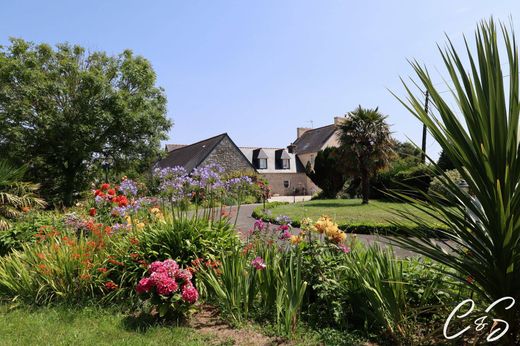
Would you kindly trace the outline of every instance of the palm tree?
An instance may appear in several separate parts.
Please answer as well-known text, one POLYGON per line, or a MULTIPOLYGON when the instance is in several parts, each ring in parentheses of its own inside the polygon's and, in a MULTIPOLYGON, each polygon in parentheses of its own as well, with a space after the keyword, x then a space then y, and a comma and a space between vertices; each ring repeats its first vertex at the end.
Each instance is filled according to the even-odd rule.
MULTIPOLYGON (((449 102, 431 79, 427 69, 416 62, 411 63, 421 85, 429 92, 434 109, 434 114, 425 112, 422 105, 422 95, 416 96, 406 84, 407 98, 401 101, 412 114, 425 124, 435 140, 440 144, 446 156, 458 171, 469 188, 470 194, 441 172, 440 179, 444 189, 450 192, 447 198, 449 203, 442 203, 442 196, 433 194, 423 194, 424 202, 408 198, 417 207, 447 226, 444 235, 449 241, 443 244, 431 241, 425 232, 414 232, 412 237, 397 238, 399 244, 454 269, 454 276, 478 295, 480 304, 489 304, 503 297, 512 297, 518 302, 520 297, 520 178, 519 121, 520 108, 519 97, 519 59, 514 32, 501 25, 501 35, 497 33, 496 25, 492 20, 480 24, 475 35, 475 50, 465 41, 467 57, 461 58, 448 38, 446 49, 439 48, 452 84, 451 93, 456 103, 449 102), (507 59, 506 71, 502 70, 504 63, 500 58, 500 53, 504 53, 507 59), (499 45, 500 35, 503 39, 499 45), (466 67, 462 61, 468 62, 466 67)), ((509 344, 517 344, 520 333, 520 310, 516 307, 506 311, 507 302, 494 309, 493 314, 509 322, 509 340, 502 339, 509 344)), ((429 226, 408 214, 403 216, 418 222, 424 229, 429 226)), ((498 327, 504 329, 504 323, 499 323, 498 327)))
POLYGON ((22 181, 24 175, 27 169, 25 165, 19 168, 14 168, 4 160, 0 160, 0 231, 8 229, 11 224, 11 220, 15 219, 21 215, 24 210, 35 207, 41 207, 45 206, 45 202, 34 194, 39 188, 38 184, 22 181))
POLYGON ((363 204, 368 204, 370 190, 369 185, 370 177, 375 174, 378 170, 387 166, 391 157, 393 156, 392 141, 389 126, 386 122, 386 116, 379 113, 378 108, 372 109, 365 109, 360 106, 353 111, 348 113, 344 120, 339 126, 340 136, 339 134, 340 146, 344 154, 346 170, 350 173, 357 176, 361 179, 362 201, 363 204))

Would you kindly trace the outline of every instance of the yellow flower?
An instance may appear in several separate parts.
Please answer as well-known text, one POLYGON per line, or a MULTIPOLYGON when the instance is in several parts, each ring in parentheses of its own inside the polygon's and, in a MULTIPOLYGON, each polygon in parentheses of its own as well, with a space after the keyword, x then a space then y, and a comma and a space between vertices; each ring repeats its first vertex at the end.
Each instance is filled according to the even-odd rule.
POLYGON ((136 225, 136 226, 138 230, 142 230, 145 226, 146 225, 142 222, 141 222, 136 225))
POLYGON ((292 235, 289 240, 292 245, 296 245, 303 241, 303 236, 302 238, 299 234, 298 236, 296 235, 292 235))

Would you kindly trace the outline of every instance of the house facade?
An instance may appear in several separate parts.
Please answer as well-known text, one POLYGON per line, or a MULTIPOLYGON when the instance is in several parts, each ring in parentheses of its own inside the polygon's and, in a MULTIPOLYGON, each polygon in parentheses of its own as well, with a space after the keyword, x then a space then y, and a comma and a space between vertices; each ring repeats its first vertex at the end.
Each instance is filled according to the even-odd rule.
POLYGON ((294 153, 289 153, 288 148, 272 148, 240 147, 240 149, 261 176, 268 180, 271 188, 271 192, 273 196, 280 195, 284 196, 291 195, 305 195, 314 193, 315 187, 305 173, 305 169, 298 158, 294 153))

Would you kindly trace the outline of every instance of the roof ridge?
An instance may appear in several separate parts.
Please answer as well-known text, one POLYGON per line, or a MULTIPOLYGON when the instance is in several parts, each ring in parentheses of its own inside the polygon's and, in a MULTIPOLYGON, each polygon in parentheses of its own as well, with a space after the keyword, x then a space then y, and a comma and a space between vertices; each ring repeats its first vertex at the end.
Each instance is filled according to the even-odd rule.
POLYGON ((202 142, 208 141, 216 138, 222 136, 227 136, 227 133, 224 133, 214 136, 201 140, 198 141, 194 143, 186 145, 184 145, 184 147, 173 149, 175 150, 169 151, 171 152, 188 147, 190 147, 201 143, 202 142))

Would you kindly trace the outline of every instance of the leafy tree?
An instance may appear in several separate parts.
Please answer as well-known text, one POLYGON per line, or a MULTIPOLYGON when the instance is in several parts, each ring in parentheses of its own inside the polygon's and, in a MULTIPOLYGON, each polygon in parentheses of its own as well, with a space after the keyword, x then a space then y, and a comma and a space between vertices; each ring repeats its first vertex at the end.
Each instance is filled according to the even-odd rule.
POLYGON ((308 176, 322 191, 323 197, 330 198, 335 198, 337 194, 342 188, 346 180, 341 164, 341 154, 339 149, 335 147, 329 147, 318 152, 314 164, 314 168, 312 171, 309 166, 306 167, 308 176))
POLYGON ((444 150, 442 150, 438 160, 437 163, 437 165, 441 170, 446 171, 452 170, 456 168, 455 167, 449 158, 444 150))
POLYGON ((11 223, 10 221, 19 217, 24 211, 34 207, 44 207, 46 203, 35 194, 39 187, 37 184, 22 181, 26 171, 26 167, 14 168, 4 160, 0 160, 0 231, 4 231, 10 227, 11 223))
MULTIPOLYGON (((465 55, 461 57, 450 41, 445 49, 440 49, 452 86, 454 100, 447 100, 430 77, 427 69, 417 62, 412 63, 419 85, 429 92, 435 113, 425 112, 423 108, 423 95, 414 95, 412 87, 405 84, 407 99, 401 101, 413 115, 426 125, 433 138, 438 142, 460 175, 469 186, 470 195, 444 172, 438 177, 444 191, 450 191, 443 196, 437 193, 425 194, 426 202, 410 200, 418 208, 433 216, 447 228, 443 233, 448 242, 432 242, 428 235, 422 232, 409 232, 413 237, 397 238, 399 245, 431 258, 453 269, 450 273, 475 294, 482 307, 504 297, 512 297, 518 302, 520 295, 520 161, 519 135, 520 115, 519 60, 515 34, 503 25, 498 31, 493 19, 480 24, 475 35, 475 48, 466 40, 465 55), (502 53, 506 58, 506 64, 501 57, 502 53), (448 243, 449 251, 443 245, 448 243)), ((500 344, 509 345, 520 344, 520 309, 506 309, 511 300, 502 302, 501 308, 493 309, 492 315, 509 323, 509 329, 506 335, 500 339, 500 344)), ((421 226, 426 226, 423 221, 413 218, 413 212, 402 216, 418 221, 421 226)), ((500 321, 494 330, 505 330, 504 324, 500 321)))
POLYGON ((116 171, 148 168, 159 152, 161 141, 172 124, 166 117, 166 99, 163 90, 155 86, 156 76, 149 61, 127 50, 116 56, 109 56, 103 52, 86 52, 84 48, 76 45, 60 44, 53 48, 46 44, 35 44, 19 39, 11 39, 11 44, 0 49, 0 150, 15 164, 29 163, 29 174, 32 180, 42 182, 42 193, 54 200, 60 200, 66 205, 71 205, 76 193, 85 190, 95 171, 100 171, 101 162, 107 157, 112 161, 112 169, 116 171))
POLYGON ((410 166, 419 164, 421 161, 421 149, 414 144, 408 141, 404 142, 399 141, 394 139, 393 142, 393 146, 395 154, 395 162, 399 163, 402 166, 410 166))
POLYGON ((368 204, 370 191, 370 178, 380 169, 386 167, 394 154, 389 126, 386 122, 386 116, 379 113, 378 108, 372 109, 365 109, 360 106, 353 111, 350 112, 339 126, 340 134, 340 146, 343 153, 344 161, 344 169, 351 174, 361 179, 361 191, 363 199, 362 204, 368 204))

